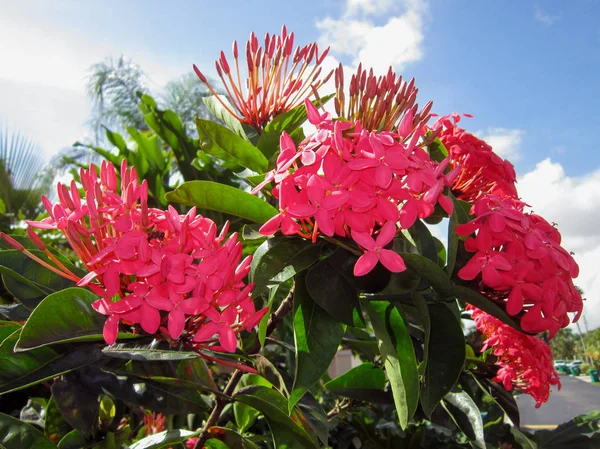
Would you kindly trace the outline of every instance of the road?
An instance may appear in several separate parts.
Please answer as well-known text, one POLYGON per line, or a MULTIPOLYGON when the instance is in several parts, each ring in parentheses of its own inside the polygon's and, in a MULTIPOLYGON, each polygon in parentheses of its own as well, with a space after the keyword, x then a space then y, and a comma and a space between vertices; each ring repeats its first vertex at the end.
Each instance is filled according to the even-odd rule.
POLYGON ((535 408, 535 402, 529 395, 518 395, 517 400, 521 416, 521 426, 536 429, 553 428, 562 423, 568 421, 576 416, 588 413, 594 410, 600 409, 600 384, 594 385, 579 379, 566 375, 560 375, 562 387, 558 392, 554 386, 548 402, 544 404, 538 409, 535 408))

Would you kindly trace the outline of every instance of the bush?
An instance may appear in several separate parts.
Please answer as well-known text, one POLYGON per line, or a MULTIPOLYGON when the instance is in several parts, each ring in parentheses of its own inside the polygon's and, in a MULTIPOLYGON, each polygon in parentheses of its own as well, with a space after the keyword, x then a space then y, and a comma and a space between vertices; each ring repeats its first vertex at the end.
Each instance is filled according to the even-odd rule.
POLYGON ((589 375, 590 368, 591 369, 593 369, 593 366, 589 365, 591 364, 584 363, 580 365, 580 370, 582 374, 589 375))

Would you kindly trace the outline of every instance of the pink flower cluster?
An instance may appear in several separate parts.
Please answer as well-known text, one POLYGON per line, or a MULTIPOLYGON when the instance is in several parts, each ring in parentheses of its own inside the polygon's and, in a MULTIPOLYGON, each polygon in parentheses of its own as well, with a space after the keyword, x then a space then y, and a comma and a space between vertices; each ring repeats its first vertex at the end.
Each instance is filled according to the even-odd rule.
MULTIPOLYGON (((139 185, 135 168, 128 168, 124 160, 120 172, 120 185, 113 165, 103 161, 99 177, 96 168, 82 169, 80 175, 85 197, 81 199, 78 187, 73 181, 69 187, 58 183, 59 202, 53 205, 45 196, 43 201, 49 216, 40 222, 27 222, 32 228, 59 229, 90 272, 81 280, 55 259, 55 267, 45 264, 51 269, 89 288, 102 297, 92 305, 100 313, 108 316, 104 328, 104 337, 109 345, 116 341, 120 322, 139 326, 149 334, 160 333, 164 338, 183 339, 198 348, 218 342, 212 349, 234 352, 237 346, 236 331, 253 329, 267 309, 256 312, 250 296, 252 285, 244 285, 244 279, 250 268, 251 257, 242 260, 242 246, 235 233, 226 239, 227 224, 219 234, 214 222, 197 214, 194 207, 184 216, 171 207, 166 211, 148 208, 148 188, 145 180, 139 185)), ((35 233, 29 232, 35 243, 45 248, 35 233)))
POLYGON ((571 323, 568 313, 576 313, 574 321, 578 319, 582 309, 582 298, 572 281, 578 276, 579 268, 571 255, 560 246, 561 236, 557 229, 537 214, 523 212, 523 202, 510 198, 501 198, 496 195, 487 195, 476 201, 472 209, 475 218, 468 223, 456 227, 457 235, 467 236, 477 232, 476 236, 465 240, 465 250, 476 253, 458 273, 459 278, 466 280, 475 280, 481 273, 481 289, 490 299, 505 302, 507 313, 514 316, 522 313, 520 324, 525 331, 535 333, 549 330, 551 338, 561 328, 571 323))
POLYGON ((494 381, 502 383, 505 389, 510 391, 513 387, 520 391, 530 395, 535 399, 537 408, 549 399, 550 385, 557 385, 560 389, 560 379, 553 366, 552 352, 549 346, 540 338, 524 334, 503 323, 496 318, 474 307, 469 306, 477 328, 485 337, 483 351, 490 349, 497 359, 496 364, 500 366, 494 381))
POLYGON ((493 152, 492 147, 482 140, 462 129, 457 126, 460 120, 460 115, 455 113, 448 116, 441 117, 433 126, 433 130, 438 132, 438 137, 447 149, 450 157, 450 163, 453 168, 460 167, 460 173, 456 178, 452 187, 453 192, 457 198, 471 203, 488 194, 517 198, 516 175, 513 165, 508 161, 503 159, 493 152))
POLYGON ((310 101, 305 101, 309 120, 317 128, 317 132, 307 138, 296 148, 291 138, 285 133, 281 137, 281 148, 276 167, 254 191, 260 190, 266 183, 274 181, 273 195, 279 200, 279 213, 261 227, 260 232, 270 236, 280 229, 284 235, 298 234, 314 241, 319 233, 328 236, 350 237, 365 251, 355 265, 354 273, 359 277, 371 271, 379 261, 393 273, 405 270, 404 262, 396 252, 385 248, 393 239, 397 230, 397 222, 404 229, 410 228, 418 218, 426 218, 432 214, 437 203, 448 213, 452 212, 453 204, 451 199, 444 195, 444 187, 451 186, 458 170, 445 173, 449 159, 438 165, 417 143, 422 134, 422 127, 413 132, 414 109, 409 110, 404 116, 396 132, 387 131, 373 132, 364 129, 359 121, 332 120, 329 114, 321 114, 310 101))

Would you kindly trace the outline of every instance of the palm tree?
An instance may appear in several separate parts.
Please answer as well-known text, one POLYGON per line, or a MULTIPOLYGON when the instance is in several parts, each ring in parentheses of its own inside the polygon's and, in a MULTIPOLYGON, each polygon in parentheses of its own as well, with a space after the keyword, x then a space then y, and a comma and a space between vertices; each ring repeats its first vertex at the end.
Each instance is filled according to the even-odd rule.
POLYGON ((41 194, 46 192, 53 178, 53 173, 47 168, 41 155, 41 150, 38 144, 19 133, 9 131, 8 127, 0 125, 0 230, 8 231, 20 214, 31 219, 41 211, 41 204, 40 200, 41 194))
MULTIPOLYGON (((148 129, 144 116, 139 107, 141 94, 151 94, 148 85, 148 79, 141 67, 129 59, 121 56, 115 59, 109 58, 91 67, 88 82, 88 95, 92 100, 94 108, 91 122, 95 132, 97 144, 101 139, 104 127, 121 132, 128 126, 140 130, 148 129)), ((181 119, 189 132, 195 129, 194 121, 197 116, 207 118, 209 113, 202 99, 212 95, 201 81, 194 74, 190 73, 168 83, 165 87, 164 91, 153 95, 162 108, 174 111, 181 119)))

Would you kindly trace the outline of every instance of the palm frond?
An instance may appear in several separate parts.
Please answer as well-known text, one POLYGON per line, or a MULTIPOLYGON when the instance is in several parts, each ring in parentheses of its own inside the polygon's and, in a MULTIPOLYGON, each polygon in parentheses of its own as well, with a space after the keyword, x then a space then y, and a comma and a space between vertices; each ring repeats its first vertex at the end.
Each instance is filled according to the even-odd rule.
POLYGON ((44 164, 44 160, 41 155, 41 148, 39 144, 18 132, 11 132, 7 126, 0 125, 0 159, 2 175, 10 180, 11 187, 15 189, 27 190, 33 188, 39 181, 39 174, 44 164))

